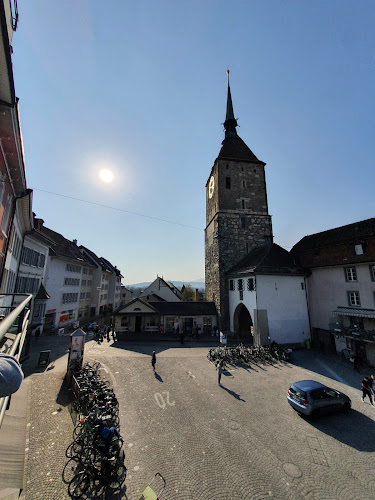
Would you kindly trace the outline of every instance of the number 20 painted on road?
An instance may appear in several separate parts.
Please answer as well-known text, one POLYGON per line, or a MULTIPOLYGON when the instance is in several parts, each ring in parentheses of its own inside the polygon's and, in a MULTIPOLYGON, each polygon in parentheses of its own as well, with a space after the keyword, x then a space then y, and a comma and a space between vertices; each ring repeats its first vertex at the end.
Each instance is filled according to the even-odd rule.
POLYGON ((154 396, 157 403, 159 407, 163 409, 166 408, 167 404, 169 406, 173 406, 175 405, 175 401, 170 401, 169 396, 169 392, 167 391, 162 391, 162 393, 155 393, 154 396), (163 395, 164 393, 166 401, 164 399, 163 395))

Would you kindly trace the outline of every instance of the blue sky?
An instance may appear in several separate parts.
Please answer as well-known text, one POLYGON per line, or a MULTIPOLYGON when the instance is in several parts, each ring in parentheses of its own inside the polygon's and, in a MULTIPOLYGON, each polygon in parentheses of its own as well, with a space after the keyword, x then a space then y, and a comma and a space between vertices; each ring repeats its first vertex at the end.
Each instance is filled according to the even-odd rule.
POLYGON ((36 2, 19 2, 20 22, 13 39, 13 59, 16 93, 19 98, 28 184, 34 191, 34 212, 52 229, 83 244, 121 268, 125 284, 153 280, 158 274, 172 280, 192 280, 204 277, 205 184, 224 137, 227 81, 226 70, 229 65, 234 112, 239 124, 238 133, 261 161, 267 162, 266 171, 269 211, 272 216, 275 242, 288 249, 306 235, 375 216, 373 198, 374 163, 375 12, 372 0, 290 1, 154 1, 40 0, 36 2), (100 182, 97 174, 102 167, 113 172, 113 183, 100 182))

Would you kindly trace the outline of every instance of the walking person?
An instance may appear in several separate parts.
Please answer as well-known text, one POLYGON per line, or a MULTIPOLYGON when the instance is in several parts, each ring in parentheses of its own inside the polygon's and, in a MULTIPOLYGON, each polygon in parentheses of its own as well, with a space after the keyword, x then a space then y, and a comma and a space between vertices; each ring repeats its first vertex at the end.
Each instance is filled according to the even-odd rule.
POLYGON ((156 354, 154 350, 152 354, 152 359, 151 361, 154 372, 155 370, 156 358, 156 354))
POLYGON ((106 328, 107 342, 111 341, 110 340, 110 327, 108 327, 106 328))
POLYGON ((220 361, 217 366, 218 376, 218 384, 221 388, 221 377, 224 370, 223 367, 223 363, 224 362, 220 361))
POLYGON ((375 391, 375 379, 374 375, 371 375, 369 378, 370 381, 372 385, 372 391, 374 397, 375 391))
POLYGON ((362 390, 362 402, 366 402, 364 400, 366 396, 368 396, 370 400, 370 404, 373 406, 374 406, 372 396, 372 380, 367 377, 364 377, 361 384, 362 390))

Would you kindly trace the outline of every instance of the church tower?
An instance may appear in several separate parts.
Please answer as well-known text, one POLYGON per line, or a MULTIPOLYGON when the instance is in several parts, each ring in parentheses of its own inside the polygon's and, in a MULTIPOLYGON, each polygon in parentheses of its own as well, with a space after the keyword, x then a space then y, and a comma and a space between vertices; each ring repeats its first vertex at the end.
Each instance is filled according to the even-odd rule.
POLYGON ((206 218, 205 241, 205 268, 206 300, 215 302, 220 319, 220 327, 223 332, 230 329, 229 306, 229 293, 226 273, 255 247, 271 245, 273 241, 271 217, 268 212, 268 207, 264 163, 258 159, 244 142, 236 133, 237 121, 234 116, 229 80, 229 69, 228 72, 228 87, 226 117, 224 124, 225 135, 219 155, 215 161, 206 184, 206 218))

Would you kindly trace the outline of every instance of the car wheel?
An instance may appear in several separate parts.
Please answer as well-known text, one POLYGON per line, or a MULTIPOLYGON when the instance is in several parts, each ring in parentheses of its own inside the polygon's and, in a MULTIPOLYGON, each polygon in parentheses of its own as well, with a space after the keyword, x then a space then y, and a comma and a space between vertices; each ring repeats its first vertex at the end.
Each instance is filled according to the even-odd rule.
POLYGON ((347 401, 343 406, 343 412, 347 414, 348 414, 351 408, 350 404, 347 401))

